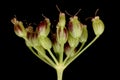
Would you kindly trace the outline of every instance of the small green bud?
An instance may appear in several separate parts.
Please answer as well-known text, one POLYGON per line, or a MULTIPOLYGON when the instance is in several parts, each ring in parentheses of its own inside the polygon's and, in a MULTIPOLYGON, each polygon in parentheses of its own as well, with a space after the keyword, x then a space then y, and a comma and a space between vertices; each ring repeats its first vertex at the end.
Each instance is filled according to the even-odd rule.
POLYGON ((68 32, 66 28, 67 27, 61 28, 62 27, 57 27, 57 40, 59 44, 65 44, 67 41, 68 36, 68 32))
POLYGON ((73 35, 69 34, 68 38, 68 42, 70 46, 70 47, 74 48, 78 46, 77 45, 79 44, 79 38, 75 38, 71 36, 73 35))
MULTIPOLYGON (((34 32, 30 32, 28 31, 27 34, 27 39, 25 40, 26 44, 28 47, 32 47, 36 50, 37 50, 38 53, 41 57, 41 54, 45 54, 46 53, 45 50, 41 45, 37 36, 38 34, 34 32)), ((32 27, 30 27, 30 26, 26 29, 29 30, 27 29, 32 27)))
POLYGON ((43 37, 39 38, 39 41, 42 47, 47 50, 51 48, 52 47, 52 43, 50 39, 47 37, 43 37))
POLYGON ((81 43, 86 42, 88 38, 88 34, 87 25, 83 25, 83 30, 81 35, 80 40, 81 43))
POLYGON ((70 47, 71 46, 67 43, 66 42, 64 49, 66 56, 70 56, 70 57, 74 55, 75 51, 74 52, 74 48, 70 47))
POLYGON ((64 13, 60 13, 59 15, 59 19, 58 26, 61 26, 63 29, 65 26, 66 21, 65 18, 65 14, 64 13))
POLYGON ((41 37, 47 37, 50 31, 50 26, 51 24, 49 19, 47 18, 45 18, 45 20, 40 22, 37 28, 36 27, 36 32, 38 32, 39 37, 43 36, 41 37))
POLYGON ((68 29, 70 33, 72 36, 72 37, 76 38, 80 38, 80 37, 82 33, 82 27, 80 22, 79 21, 77 16, 73 16, 75 17, 71 17, 68 25, 68 29))
POLYGON ((34 48, 33 51, 35 49, 36 50, 35 53, 37 51, 40 56, 45 55, 46 51, 45 50, 41 45, 37 46, 33 46, 30 41, 28 41, 26 40, 25 42, 28 47, 30 47, 34 48))
POLYGON ((58 55, 59 57, 61 45, 58 43, 56 34, 53 33, 51 38, 53 46, 53 50, 57 57, 58 55))
POLYGON ((54 41, 53 44, 53 49, 56 54, 59 54, 60 52, 61 45, 56 41, 54 41))
POLYGON ((37 32, 33 32, 33 27, 32 26, 28 26, 26 29, 27 33, 27 39, 29 43, 33 46, 39 46, 40 45, 39 42, 38 37, 38 33, 37 32))
POLYGON ((37 51, 40 56, 42 56, 46 54, 46 53, 45 49, 41 46, 37 46, 35 47, 34 47, 37 51))
POLYGON ((10 21, 14 24, 14 31, 17 36, 21 37, 25 37, 26 35, 26 31, 24 27, 22 22, 17 20, 18 19, 14 18, 10 21))
POLYGON ((96 16, 96 17, 92 19, 92 24, 95 35, 101 35, 103 33, 104 29, 104 24, 102 20, 98 18, 100 17, 98 16, 96 16))

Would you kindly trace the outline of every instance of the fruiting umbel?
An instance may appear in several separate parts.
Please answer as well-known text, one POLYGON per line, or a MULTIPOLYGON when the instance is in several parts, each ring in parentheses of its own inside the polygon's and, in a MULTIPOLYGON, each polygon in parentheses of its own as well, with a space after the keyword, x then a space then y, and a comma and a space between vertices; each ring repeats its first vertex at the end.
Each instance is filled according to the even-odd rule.
MULTIPOLYGON (((45 19, 39 23, 34 32, 32 25, 31 27, 30 25, 26 28, 25 28, 22 22, 17 20, 18 19, 14 18, 10 21, 14 24, 14 31, 16 34, 16 35, 25 39, 26 43, 27 46, 31 46, 34 47, 39 46, 46 50, 54 49, 54 53, 59 53, 59 54, 61 53, 59 49, 63 49, 61 47, 65 48, 63 52, 68 54, 69 53, 72 51, 73 53, 74 51, 74 49, 80 44, 78 43, 83 43, 87 42, 88 36, 88 34, 87 25, 82 24, 78 19, 78 17, 76 15, 71 17, 70 16, 70 20, 66 26, 66 18, 65 13, 60 12, 59 16, 59 20, 56 26, 56 32, 54 40, 52 41, 48 36, 50 32, 50 28, 51 24, 49 18, 45 17, 45 19), (67 42, 69 46, 65 47, 64 46, 67 42), (71 51, 68 51, 69 50, 71 51)), ((101 35, 104 31, 104 24, 102 20, 97 16, 92 19, 92 24, 95 35, 97 36, 101 35)))
MULTIPOLYGON (((16 35, 24 39, 27 46, 36 56, 47 64, 56 69, 58 77, 58 80, 62 80, 62 75, 65 68, 74 60, 83 52, 101 35, 104 31, 104 24, 102 20, 97 16, 92 19, 92 24, 93 30, 95 34, 95 38, 88 44, 85 46, 84 46, 87 41, 88 37, 88 34, 87 25, 81 23, 81 22, 76 15, 73 16, 68 19, 70 19, 68 23, 66 20, 66 18, 65 13, 60 12, 59 16, 59 20, 56 26, 56 33, 51 35, 53 36, 52 37, 48 36, 51 30, 50 25, 51 27, 51 23, 49 18, 45 17, 44 17, 45 19, 39 23, 36 27, 36 29, 33 29, 33 27, 31 25, 27 26, 24 27, 23 23, 15 18, 14 18, 10 21, 13 23, 14 27, 14 31, 16 35)), ((79 9, 78 13, 80 11, 79 9)))
MULTIPOLYGON (((62 47, 60 46, 66 44, 66 42, 68 43, 70 47, 68 49, 66 46, 67 52, 64 52, 68 54, 69 51, 67 51, 71 48, 74 49, 80 44, 78 43, 83 43, 87 42, 88 36, 88 34, 87 25, 84 25, 79 21, 77 16, 76 15, 71 17, 70 18, 70 22, 69 20, 68 24, 66 28, 66 20, 65 13, 60 12, 59 16, 59 20, 56 26, 57 30, 56 28, 56 36, 54 40, 52 42, 51 40, 48 36, 50 32, 50 28, 51 24, 49 18, 45 17, 46 18, 37 25, 39 26, 37 26, 35 31, 34 31, 32 26, 27 26, 29 27, 25 28, 22 22, 17 20, 18 19, 14 18, 10 21, 14 24, 14 30, 17 36, 21 37, 25 39, 27 44, 27 46, 29 42, 29 46, 40 46, 47 50, 51 49, 51 48, 53 49, 55 53, 59 53, 59 49, 62 47)), ((95 35, 97 36, 101 35, 104 31, 104 24, 102 20, 97 16, 92 19, 92 24, 95 35)))

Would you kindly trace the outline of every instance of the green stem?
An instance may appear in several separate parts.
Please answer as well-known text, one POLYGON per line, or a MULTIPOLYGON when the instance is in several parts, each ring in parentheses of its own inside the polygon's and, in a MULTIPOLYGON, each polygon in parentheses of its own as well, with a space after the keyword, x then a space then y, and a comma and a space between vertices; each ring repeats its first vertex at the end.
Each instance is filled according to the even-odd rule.
POLYGON ((61 44, 61 46, 59 58, 60 63, 64 62, 63 61, 63 57, 64 49, 64 44, 61 44))
POLYGON ((76 53, 80 53, 79 52, 83 47, 85 44, 85 43, 84 41, 76 53))
POLYGON ((63 75, 63 71, 62 70, 58 71, 57 69, 57 80, 62 80, 63 75))
POLYGON ((68 60, 66 64, 65 63, 65 67, 66 67, 73 61, 82 53, 93 43, 96 41, 99 36, 97 36, 85 47, 77 54, 72 58, 68 60))
POLYGON ((67 56, 64 61, 63 64, 65 64, 69 58, 71 56, 67 56))
POLYGON ((37 57, 50 66, 54 68, 55 64, 52 62, 52 60, 49 59, 47 56, 41 56, 37 54, 32 48, 33 48, 28 46, 28 47, 32 51, 33 54, 36 55, 37 57), (44 58, 46 58, 44 59, 44 58), (45 60, 46 59, 46 60, 45 60))
POLYGON ((64 69, 65 69, 63 65, 62 64, 58 64, 55 69, 56 69, 57 75, 57 80, 62 80, 63 76, 64 69))
POLYGON ((58 62, 56 58, 53 54, 50 49, 48 50, 47 50, 55 62, 57 65, 58 63, 58 62))

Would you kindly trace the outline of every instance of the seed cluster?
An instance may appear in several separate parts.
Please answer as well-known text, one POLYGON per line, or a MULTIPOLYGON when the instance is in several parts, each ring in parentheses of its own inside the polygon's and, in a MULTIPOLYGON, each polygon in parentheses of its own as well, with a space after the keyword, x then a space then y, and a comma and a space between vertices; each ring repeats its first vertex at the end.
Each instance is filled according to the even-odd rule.
MULTIPOLYGON (((78 16, 76 16, 76 15, 69 18, 69 21, 67 25, 66 24, 66 20, 65 13, 61 12, 60 12, 59 16, 59 20, 56 26, 56 34, 53 34, 53 38, 51 40, 48 36, 51 30, 50 31, 51 23, 49 18, 45 17, 44 21, 41 21, 36 28, 34 31, 32 26, 27 26, 29 27, 25 28, 22 22, 23 21, 19 21, 15 18, 14 17, 11 21, 14 25, 14 31, 16 34, 18 36, 24 39, 25 39, 26 45, 30 48, 32 49, 33 47, 37 52, 36 56, 40 56, 39 58, 45 62, 49 64, 50 63, 51 63, 46 53, 47 50, 50 54, 52 58, 53 62, 55 62, 57 64, 64 61, 63 59, 64 53, 68 59, 68 60, 72 57, 73 57, 78 53, 79 53, 82 48, 82 46, 80 49, 76 49, 77 47, 80 43, 82 44, 86 42, 88 38, 88 34, 87 25, 83 24, 78 20, 78 16), (53 50, 55 52, 52 52, 53 50), (52 48, 52 51, 51 50, 52 48), (56 54, 53 54, 54 53, 56 54)), ((104 24, 100 18, 98 17, 100 16, 96 16, 91 20, 92 22, 93 30, 96 36, 98 36, 102 34, 104 30, 104 24)))

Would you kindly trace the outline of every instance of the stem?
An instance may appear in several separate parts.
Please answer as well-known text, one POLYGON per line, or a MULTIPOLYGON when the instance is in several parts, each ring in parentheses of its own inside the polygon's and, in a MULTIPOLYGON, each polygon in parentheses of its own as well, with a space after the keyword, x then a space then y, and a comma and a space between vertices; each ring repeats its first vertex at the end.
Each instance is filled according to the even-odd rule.
POLYGON ((56 69, 57 75, 57 80, 62 80, 64 69, 65 69, 63 65, 62 64, 58 64, 60 65, 57 65, 55 69, 56 69))
POLYGON ((64 49, 64 44, 61 44, 61 48, 59 58, 60 63, 64 62, 63 61, 63 57, 64 49))
POLYGON ((62 80, 63 75, 63 71, 62 70, 58 71, 60 70, 57 70, 57 80, 62 80))
POLYGON ((69 56, 67 56, 64 61, 63 64, 65 64, 69 58, 69 56))
POLYGON ((79 52, 83 47, 85 44, 85 42, 83 43, 82 44, 76 53, 80 53, 79 52))
POLYGON ((55 62, 57 65, 58 63, 58 62, 56 58, 53 54, 50 49, 48 51, 51 56, 55 62))
POLYGON ((93 43, 96 41, 99 36, 100 35, 97 36, 85 47, 77 54, 72 58, 68 60, 66 64, 65 63, 65 67, 66 67, 73 61, 82 53, 93 43))
POLYGON ((50 66, 54 68, 55 64, 47 56, 39 56, 38 54, 36 54, 36 52, 32 49, 33 48, 28 46, 28 47, 32 51, 33 54, 36 55, 37 57, 50 66), (46 58, 44 59, 44 58, 46 58), (46 60, 45 60, 46 59, 46 60))

